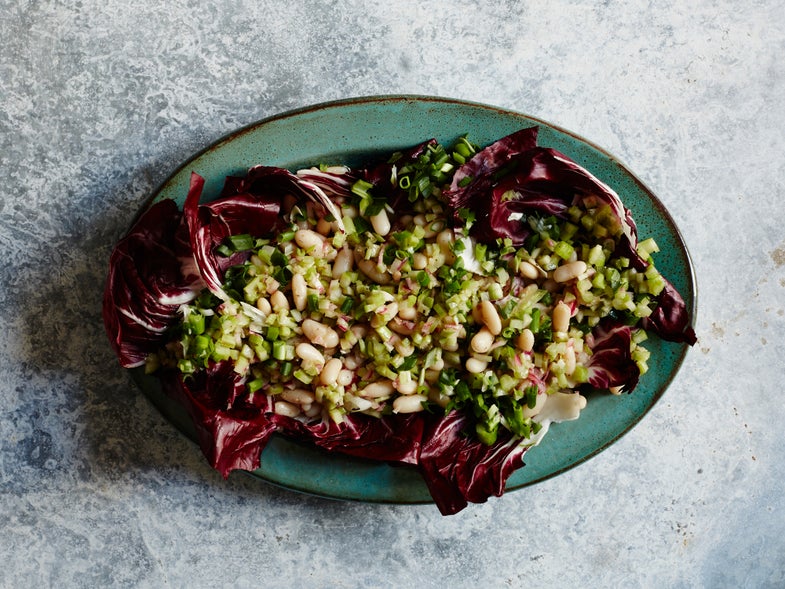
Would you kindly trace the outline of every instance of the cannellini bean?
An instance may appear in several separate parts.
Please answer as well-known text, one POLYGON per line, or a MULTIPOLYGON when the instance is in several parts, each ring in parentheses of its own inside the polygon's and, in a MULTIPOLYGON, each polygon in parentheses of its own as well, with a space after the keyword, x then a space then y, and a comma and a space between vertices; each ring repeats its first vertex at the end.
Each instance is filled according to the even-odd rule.
POLYGON ((260 310, 264 315, 268 315, 272 312, 272 308, 270 303, 265 297, 260 297, 256 302, 256 308, 260 310))
POLYGON ((435 220, 430 223, 427 223, 424 227, 424 236, 426 239, 430 239, 434 237, 443 230, 445 225, 444 221, 440 220, 435 220))
POLYGON ((428 400, 426 396, 422 395, 404 395, 396 398, 393 402, 393 413, 414 413, 424 410, 423 403, 428 400))
POLYGON ((480 329, 481 330, 475 334, 470 343, 472 350, 478 353, 483 354, 487 353, 491 348, 494 341, 494 337, 487 326, 480 329))
POLYGON ((575 370, 576 366, 576 357, 574 347, 569 343, 564 354, 565 366, 564 373, 568 376, 572 375, 575 370))
POLYGON ((348 370, 355 370, 359 367, 361 363, 355 355, 353 355, 344 357, 343 361, 345 366, 348 370))
POLYGON ((527 261, 522 261, 519 266, 519 273, 524 277, 533 280, 537 278, 539 273, 537 269, 534 265, 527 261))
POLYGON ((274 403, 274 412, 277 414, 286 416, 291 417, 295 417, 300 414, 300 407, 292 403, 285 401, 281 400, 274 403))
POLYGON ((302 311, 305 309, 307 300, 307 287, 305 279, 302 274, 293 274, 291 282, 292 296, 295 307, 298 311, 302 311))
POLYGON ((393 343, 393 347, 400 356, 404 357, 408 357, 414 353, 415 349, 412 343, 408 338, 402 339, 397 338, 393 343))
POLYGON ((337 382, 340 374, 342 372, 343 364, 339 358, 331 358, 325 365, 320 375, 320 380, 321 384, 328 386, 337 382))
POLYGON ((553 271, 552 277, 555 282, 560 283, 567 282, 576 278, 585 272, 587 268, 586 262, 580 261, 571 262, 561 265, 553 271))
POLYGON ((324 253, 324 237, 318 233, 309 229, 300 229, 295 232, 294 239, 298 246, 308 251, 316 257, 323 257, 324 253))
POLYGON ((273 293, 270 298, 270 302, 273 310, 277 312, 284 310, 288 310, 290 308, 288 300, 284 294, 284 293, 279 290, 273 293))
POLYGON ((307 417, 312 418, 317 416, 321 414, 322 410, 321 405, 317 403, 313 403, 308 409, 304 409, 304 413, 307 417))
POLYGON ((393 394, 395 389, 392 381, 385 379, 371 383, 366 386, 363 390, 359 391, 360 396, 367 398, 376 398, 387 397, 393 394))
POLYGON ((297 405, 310 405, 315 401, 315 397, 312 392, 304 389, 295 389, 293 390, 287 390, 281 393, 280 397, 284 400, 297 405))
POLYGON ((327 348, 338 346, 340 339, 336 331, 328 326, 309 318, 304 320, 301 327, 304 335, 314 344, 327 348))
POLYGON ((400 306, 399 304, 398 317, 404 320, 415 320, 417 317, 417 310, 415 307, 407 306, 400 306))
POLYGON ((425 372, 425 381, 430 384, 437 384, 441 370, 427 369, 425 372))
POLYGON ((338 279, 344 274, 352 269, 354 258, 351 248, 342 248, 337 254, 332 267, 332 276, 334 279, 338 279))
POLYGON ((376 233, 381 236, 385 236, 389 233, 391 226, 388 216, 385 210, 383 208, 379 213, 370 217, 371 224, 373 228, 376 233))
POLYGON ((569 306, 562 301, 560 301, 554 308, 552 314, 552 331, 566 333, 569 328, 569 323, 571 312, 569 306))
POLYGON ((487 368, 488 364, 487 362, 474 357, 470 357, 470 358, 466 360, 465 366, 468 372, 475 374, 482 372, 487 368))
POLYGON ((535 340, 533 332, 530 329, 526 328, 519 334, 516 340, 516 344, 519 350, 526 352, 531 352, 533 349, 535 340))
POLYGON ((454 240, 454 235, 452 231, 447 228, 439 233, 436 237, 436 242, 439 246, 443 252, 449 252, 452 244, 454 240))
POLYGON ((502 324, 501 319, 495 307, 491 302, 486 300, 480 303, 480 312, 482 321, 488 329, 494 336, 500 334, 502 330, 502 324))
POLYGON ((394 384, 397 391, 402 395, 410 395, 415 393, 418 385, 417 381, 413 380, 409 380, 403 383, 396 380, 394 384))
POLYGON ((436 404, 444 408, 448 405, 451 400, 450 397, 441 393, 438 388, 431 388, 428 397, 431 402, 436 404))
POLYGON ((304 361, 319 365, 323 365, 325 361, 324 357, 321 352, 312 345, 307 343, 301 343, 296 346, 295 351, 296 355, 304 361))
POLYGON ((352 333, 358 340, 364 338, 367 334, 368 329, 367 329, 366 325, 360 324, 355 324, 349 329, 352 333))
POLYGON ((369 278, 378 284, 385 285, 390 283, 390 277, 382 273, 377 270, 376 263, 372 260, 360 260, 358 263, 358 268, 369 278))
POLYGON ((412 265, 413 269, 418 270, 422 270, 427 267, 428 259, 424 254, 418 252, 412 255, 412 265))
POLYGON ((341 369, 337 377, 337 384, 345 387, 350 385, 354 379, 354 372, 350 370, 346 369, 341 369))

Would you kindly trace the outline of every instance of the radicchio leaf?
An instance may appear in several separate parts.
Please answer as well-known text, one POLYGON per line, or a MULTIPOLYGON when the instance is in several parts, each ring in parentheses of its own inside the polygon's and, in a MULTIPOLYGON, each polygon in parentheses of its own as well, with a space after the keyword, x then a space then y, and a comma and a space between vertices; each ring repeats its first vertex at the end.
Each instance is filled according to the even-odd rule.
POLYGON ((469 501, 477 503, 485 502, 491 496, 502 496, 506 481, 513 472, 523 466, 523 455, 528 448, 508 433, 500 433, 498 442, 488 446, 466 435, 468 417, 463 412, 453 411, 446 416, 430 421, 424 435, 419 460, 419 467, 430 492, 442 515, 454 514, 466 507, 469 501))
POLYGON ((411 148, 401 151, 394 161, 385 161, 358 171, 358 176, 373 185, 373 193, 375 198, 384 200, 396 213, 396 217, 412 211, 407 197, 409 193, 392 182, 394 171, 396 175, 403 167, 416 162, 430 147, 438 145, 436 139, 431 139, 411 148))
POLYGON ((605 319, 595 328, 587 342, 591 350, 592 354, 587 363, 589 385, 599 389, 608 389, 612 387, 619 387, 628 392, 632 391, 638 383, 640 372, 638 367, 631 355, 632 328, 619 321, 605 319))
POLYGON ((204 285, 198 274, 190 270, 184 273, 182 259, 191 256, 180 230, 181 214, 173 200, 164 200, 149 207, 114 249, 109 261, 109 273, 103 297, 103 319, 110 342, 122 365, 128 368, 142 365, 149 354, 159 348, 164 332, 175 323, 179 306, 193 299, 204 285))
POLYGON ((683 342, 693 346, 697 340, 695 332, 691 325, 690 317, 683 299, 675 287, 665 279, 665 287, 657 298, 657 306, 649 317, 642 319, 642 325, 644 329, 656 333, 665 340, 676 342, 683 342))
MULTIPOLYGON (((224 273, 228 267, 240 263, 247 254, 243 254, 224 257, 216 255, 215 249, 229 236, 247 233, 258 235, 264 235, 272 231, 279 222, 282 196, 280 192, 267 191, 264 181, 268 179, 266 175, 245 180, 231 185, 236 193, 206 204, 199 204, 205 180, 197 174, 192 173, 190 186, 183 210, 184 217, 188 227, 193 255, 202 276, 207 286, 215 295, 224 300, 228 298, 222 287, 224 273)), ((269 176, 277 176, 278 172, 271 172, 269 176)))
POLYGON ((244 392, 244 384, 230 362, 213 363, 204 371, 186 379, 170 370, 161 377, 164 390, 187 409, 196 429, 198 442, 209 463, 225 478, 234 470, 254 470, 260 467, 261 452, 277 428, 275 422, 271 420, 266 396, 259 396, 259 405, 237 400, 240 392, 244 392))

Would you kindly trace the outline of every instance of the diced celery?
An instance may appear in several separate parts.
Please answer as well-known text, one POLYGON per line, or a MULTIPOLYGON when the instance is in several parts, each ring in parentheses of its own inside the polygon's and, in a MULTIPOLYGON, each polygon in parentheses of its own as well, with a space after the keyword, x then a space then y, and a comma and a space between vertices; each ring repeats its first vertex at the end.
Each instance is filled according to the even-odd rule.
POLYGON ((652 237, 645 239, 637 244, 636 249, 638 254, 642 259, 647 260, 651 255, 653 253, 659 252, 659 248, 656 243, 652 237))

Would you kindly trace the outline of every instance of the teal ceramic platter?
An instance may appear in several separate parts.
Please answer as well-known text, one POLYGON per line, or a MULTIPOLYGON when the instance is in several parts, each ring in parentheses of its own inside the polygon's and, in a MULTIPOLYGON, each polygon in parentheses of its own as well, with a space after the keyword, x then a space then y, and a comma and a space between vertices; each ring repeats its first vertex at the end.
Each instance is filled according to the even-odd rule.
MULTIPOLYGON (((581 164, 616 191, 633 214, 641 237, 652 236, 661 248, 656 258, 658 269, 679 289, 695 321, 696 291, 692 265, 682 237, 664 206, 642 182, 613 156, 597 146, 561 128, 526 115, 476 103, 441 98, 413 96, 383 96, 352 99, 322 104, 271 117, 232 133, 186 162, 152 196, 147 205, 168 197, 183 205, 192 170, 206 179, 204 199, 217 197, 226 176, 241 173, 258 164, 296 169, 318 163, 358 165, 368 159, 414 145, 432 137, 447 145, 466 133, 472 141, 483 146, 524 127, 539 125, 539 145, 555 148, 581 164)), ((661 397, 682 363, 688 347, 651 337, 645 346, 651 351, 650 369, 632 394, 619 396, 594 394, 578 420, 553 425, 541 444, 524 455, 526 466, 511 475, 506 490, 518 489, 566 471, 603 450, 632 428, 661 397)), ((328 453, 275 435, 262 454, 262 466, 251 475, 290 489, 331 498, 386 503, 426 503, 432 500, 417 470, 328 453)), ((176 427, 195 441, 195 432, 184 409, 164 396, 155 380, 136 369, 132 375, 145 394, 176 427)))

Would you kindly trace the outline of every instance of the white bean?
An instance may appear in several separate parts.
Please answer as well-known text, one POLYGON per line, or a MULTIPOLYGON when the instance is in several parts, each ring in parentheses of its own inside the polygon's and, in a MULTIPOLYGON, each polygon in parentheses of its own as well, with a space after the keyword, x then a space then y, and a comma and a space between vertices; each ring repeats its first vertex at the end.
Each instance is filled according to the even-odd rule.
POLYGON ((317 403, 313 403, 308 409, 304 409, 304 413, 308 418, 313 418, 321 414, 322 410, 321 405, 317 403))
POLYGON ((565 369, 564 371, 565 375, 569 376, 573 374, 575 370, 576 366, 576 358, 575 351, 572 345, 568 345, 564 356, 565 362, 565 369))
POLYGON ((337 254, 332 267, 332 277, 335 279, 340 279, 342 275, 351 270, 354 262, 354 257, 351 249, 347 248, 342 248, 337 254))
POLYGON ((298 311, 302 311, 305 309, 307 301, 307 287, 305 279, 302 274, 294 274, 291 281, 292 295, 295 307, 298 311))
POLYGON ((491 348, 494 341, 494 337, 487 327, 483 327, 480 331, 475 334, 471 341, 471 346, 472 350, 478 353, 483 354, 487 353, 491 348))
POLYGON ((571 312, 569 306, 562 301, 559 302, 554 308, 552 314, 552 329, 556 332, 566 333, 569 328, 569 323, 571 312))
POLYGON ((391 228, 391 225, 386 211, 383 208, 379 213, 370 217, 371 224, 374 230, 378 235, 382 236, 386 236, 389 232, 391 228))
POLYGON ((440 376, 441 372, 440 370, 430 369, 425 370, 425 381, 430 384, 436 384, 440 376))
POLYGON ((474 357, 470 357, 470 358, 466 360, 465 366, 468 372, 475 374, 482 372, 487 368, 488 364, 487 362, 474 357))
POLYGON ((450 403, 451 399, 450 397, 441 393, 438 388, 431 388, 428 397, 430 401, 444 408, 450 403))
POLYGON ((488 329, 494 336, 500 334, 502 330, 502 322, 497 310, 491 302, 486 300, 480 303, 480 312, 482 321, 488 329))
POLYGON ((273 310, 277 312, 288 310, 290 308, 288 300, 284 294, 284 293, 279 290, 273 293, 270 298, 270 302, 273 310))
POLYGON ((274 412, 277 414, 286 416, 291 417, 295 417, 300 414, 300 407, 292 403, 283 400, 281 401, 276 401, 274 404, 274 412))
POLYGON ((408 395, 397 397, 393 402, 393 413, 414 413, 424 410, 423 403, 428 400, 426 396, 422 395, 408 395))
POLYGON ((576 278, 585 272, 587 268, 586 262, 580 261, 571 262, 561 265, 553 271, 552 277, 555 282, 560 283, 567 282, 576 278))
POLYGON ((350 370, 346 369, 341 369, 337 377, 337 384, 345 387, 350 385, 354 379, 354 372, 350 370))
POLYGON ((395 390, 392 381, 385 379, 371 383, 359 392, 360 396, 367 398, 374 398, 389 397, 395 390))
POLYGON ((417 317, 417 310, 415 307, 407 306, 400 306, 399 304, 398 317, 404 320, 415 320, 417 317))
POLYGON ((387 325, 392 331, 400 335, 408 336, 414 333, 416 324, 412 321, 405 320, 397 316, 392 319, 387 325))
POLYGON ((264 315, 268 315, 271 313, 272 309, 270 302, 266 298, 260 297, 256 302, 256 306, 264 315))
POLYGON ((390 283, 390 278, 389 276, 378 271, 376 264, 373 260, 360 260, 358 264, 359 269, 369 278, 378 284, 385 285, 390 283))
POLYGON ((438 234, 436 238, 436 242, 439 246, 442 251, 446 253, 451 251, 451 246, 454 239, 454 235, 452 231, 448 229, 445 229, 438 234))
POLYGON ((311 343, 327 348, 338 346, 340 339, 336 331, 328 326, 309 318, 304 320, 301 327, 304 335, 309 339, 311 343))
POLYGON ((533 332, 530 329, 526 328, 519 334, 516 340, 516 344, 519 350, 526 352, 531 352, 533 349, 535 340, 533 332))
POLYGON ((306 362, 310 362, 317 365, 323 365, 325 361, 324 357, 321 352, 312 345, 307 343, 301 343, 296 346, 295 351, 296 355, 304 361, 306 362))
POLYGON ((320 375, 320 380, 321 384, 328 386, 336 383, 342 370, 343 364, 339 358, 331 358, 325 365, 320 375))
POLYGON ((395 382, 396 390, 402 395, 411 395, 416 392, 418 384, 416 380, 409 380, 405 382, 401 382, 397 379, 395 382))
POLYGON ((414 346, 408 338, 404 339, 396 338, 393 343, 393 347, 399 355, 403 357, 407 357, 413 354, 415 350, 414 346))
POLYGON ((315 401, 315 397, 312 392, 304 389, 295 389, 293 390, 286 390, 281 393, 281 398, 291 403, 299 405, 310 405, 315 401))
POLYGON ((324 254, 324 237, 317 232, 307 229, 300 229, 295 232, 294 239, 298 246, 310 252, 313 256, 321 258, 324 254))
POLYGON ((424 228, 424 236, 426 239, 430 239, 434 237, 443 230, 445 225, 444 221, 440 220, 435 220, 428 224, 424 228))
POLYGON ((519 272, 523 277, 528 278, 533 280, 537 278, 539 273, 537 269, 534 265, 527 261, 522 261, 519 266, 519 272))
POLYGON ((428 259, 424 254, 418 252, 412 255, 412 265, 413 269, 418 270, 422 270, 427 267, 428 259))

